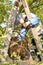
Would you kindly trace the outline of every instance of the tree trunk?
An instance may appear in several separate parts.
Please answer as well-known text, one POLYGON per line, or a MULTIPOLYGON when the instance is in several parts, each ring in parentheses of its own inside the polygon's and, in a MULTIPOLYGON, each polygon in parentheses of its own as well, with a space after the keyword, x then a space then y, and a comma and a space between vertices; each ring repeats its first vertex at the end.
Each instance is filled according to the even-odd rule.
MULTIPOLYGON (((40 29, 41 31, 42 24, 41 26, 41 21, 40 24, 36 27, 30 29, 31 35, 32 33, 34 40, 35 38, 36 45, 39 50, 42 50, 42 46, 40 42, 40 40, 38 34, 42 31, 38 32, 40 29)), ((31 18, 31 16, 29 8, 27 4, 26 0, 22 0, 23 5, 28 19, 29 21, 31 18)))
MULTIPOLYGON (((36 43, 36 46, 38 50, 42 50, 42 46, 40 42, 40 40, 38 34, 40 34, 41 30, 39 33, 39 30, 43 29, 41 28, 42 26, 41 21, 37 27, 30 28, 30 32, 32 35, 36 43)), ((22 3, 24 7, 28 20, 32 19, 31 18, 31 14, 29 13, 31 13, 27 4, 26 0, 22 0, 22 3)), ((33 62, 33 60, 30 54, 30 60, 31 62, 29 63, 33 62)), ((29 20, 29 22, 30 22, 30 21, 29 20)))
MULTIPOLYGON (((5 33, 6 38, 3 40, 3 42, 6 47, 6 53, 7 53, 10 41, 13 29, 14 29, 14 22, 17 14, 17 10, 15 8, 14 4, 13 4, 10 14, 8 21, 8 22, 5 33)), ((6 54, 6 56, 7 56, 7 55, 6 54)))

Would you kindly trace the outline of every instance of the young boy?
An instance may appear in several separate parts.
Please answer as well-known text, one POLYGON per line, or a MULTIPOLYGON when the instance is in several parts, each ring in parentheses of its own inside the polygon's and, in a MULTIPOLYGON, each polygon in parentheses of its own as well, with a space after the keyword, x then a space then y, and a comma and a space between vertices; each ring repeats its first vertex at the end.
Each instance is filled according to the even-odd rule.
POLYGON ((19 39, 20 41, 24 39, 26 35, 26 28, 33 27, 39 24, 40 19, 35 15, 32 13, 31 14, 32 18, 31 18, 30 22, 29 22, 25 13, 21 13, 23 14, 17 14, 15 22, 17 24, 21 24, 20 35, 19 39))
MULTIPOLYGON (((30 13, 32 17, 30 21, 29 22, 25 13, 20 13, 22 14, 18 13, 17 12, 15 23, 15 25, 18 24, 16 25, 21 24, 20 34, 19 41, 23 40, 26 36, 26 28, 31 27, 33 27, 39 24, 40 19, 34 14, 32 13, 30 13)), ((17 0, 15 5, 16 7, 17 9, 17 0)), ((18 9, 18 11, 19 11, 19 10, 18 9)))

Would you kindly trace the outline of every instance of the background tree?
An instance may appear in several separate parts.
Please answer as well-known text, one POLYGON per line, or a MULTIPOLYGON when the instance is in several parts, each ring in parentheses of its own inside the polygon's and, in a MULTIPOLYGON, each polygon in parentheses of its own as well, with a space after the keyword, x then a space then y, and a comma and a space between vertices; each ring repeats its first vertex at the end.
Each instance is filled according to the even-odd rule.
MULTIPOLYGON (((41 20, 41 21, 43 25, 43 0, 27 0, 28 6, 29 4, 30 11, 36 14, 41 20)), ((20 12, 24 12, 23 5, 22 7, 20 2, 20 12)))
POLYGON ((10 13, 9 11, 10 11, 12 6, 12 2, 9 0, 0 0, 0 31, 3 33, 5 32, 3 32, 4 26, 2 30, 1 29, 2 28, 1 24, 3 23, 7 23, 8 18, 10 13))
POLYGON ((10 11, 12 7, 12 1, 10 0, 0 0, 0 49, 2 45, 2 39, 6 29, 6 26, 8 22, 8 18, 10 14, 10 11))

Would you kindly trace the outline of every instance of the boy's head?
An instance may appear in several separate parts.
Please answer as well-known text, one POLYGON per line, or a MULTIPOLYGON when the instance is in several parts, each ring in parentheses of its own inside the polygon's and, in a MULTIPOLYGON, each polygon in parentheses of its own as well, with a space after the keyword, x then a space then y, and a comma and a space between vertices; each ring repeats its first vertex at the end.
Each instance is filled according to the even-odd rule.
POLYGON ((19 5, 18 0, 15 0, 14 5, 14 6, 18 7, 19 5))
POLYGON ((14 4, 14 8, 16 8, 18 14, 19 12, 19 4, 18 0, 15 0, 14 4))

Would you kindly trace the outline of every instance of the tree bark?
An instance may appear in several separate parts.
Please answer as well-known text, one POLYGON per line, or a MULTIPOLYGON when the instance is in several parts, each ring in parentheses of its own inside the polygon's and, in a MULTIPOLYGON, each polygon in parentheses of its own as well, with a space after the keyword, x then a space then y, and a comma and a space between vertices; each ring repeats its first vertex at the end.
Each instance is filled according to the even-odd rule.
MULTIPOLYGON (((42 46, 39 39, 38 33, 39 29, 40 31, 42 26, 41 23, 40 21, 40 23, 37 27, 31 28, 30 29, 31 35, 32 33, 34 40, 35 38, 36 45, 38 49, 38 50, 42 50, 42 46)), ((27 4, 26 0, 22 0, 23 5, 28 19, 29 21, 31 18, 31 16, 29 8, 27 4)), ((40 32, 39 31, 39 33, 40 33, 40 32)))
MULTIPOLYGON (((14 22, 17 14, 17 10, 15 8, 14 4, 13 4, 10 14, 8 21, 8 22, 5 33, 6 38, 3 40, 4 45, 6 46, 6 54, 8 52, 8 49, 11 37, 12 33, 12 32, 14 29, 14 22)), ((8 55, 6 55, 6 56, 7 56, 8 55)))
MULTIPOLYGON (((42 28, 42 25, 41 22, 39 24, 37 27, 30 28, 30 32, 34 39, 36 44, 36 48, 41 51, 42 51, 42 44, 41 44, 40 39, 39 37, 38 34, 40 34, 42 28), (40 33, 39 30, 40 30, 40 33)), ((31 19, 31 14, 30 14, 30 11, 27 3, 26 0, 22 0, 22 4, 23 4, 25 11, 25 13, 26 13, 28 20, 30 20, 31 19)), ((30 58, 30 61, 32 61, 33 62, 33 60, 32 57, 30 58)), ((41 58, 42 60, 43 58, 41 58)), ((42 57, 42 55, 41 56, 42 57)), ((31 55, 30 56, 31 56, 31 55)), ((31 62, 30 63, 31 63, 31 62)))

